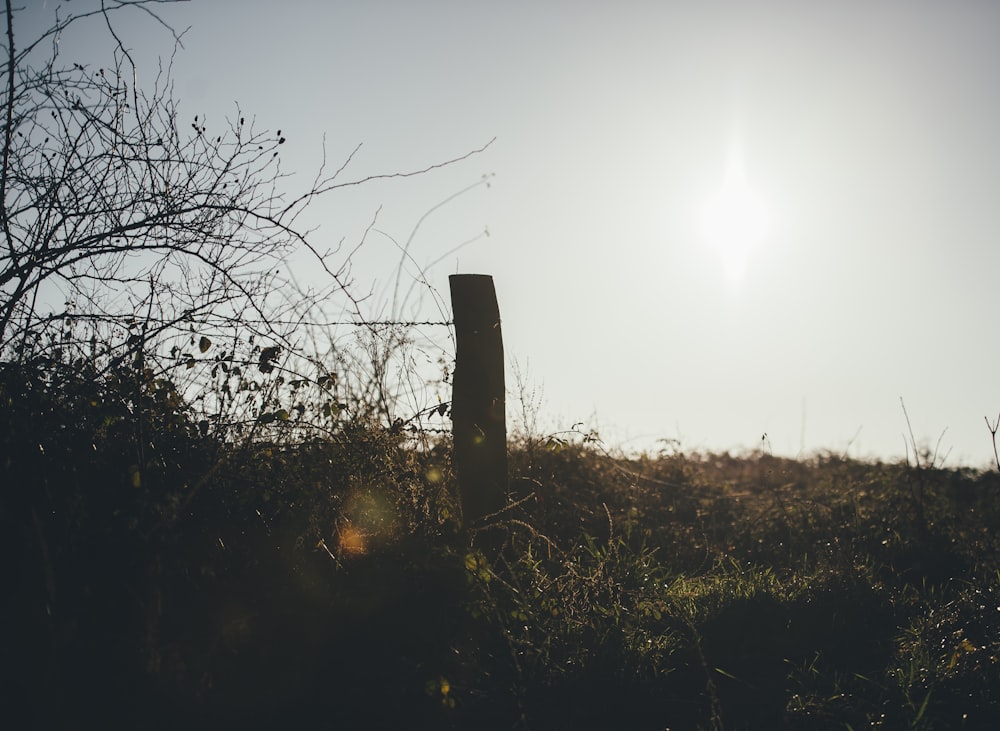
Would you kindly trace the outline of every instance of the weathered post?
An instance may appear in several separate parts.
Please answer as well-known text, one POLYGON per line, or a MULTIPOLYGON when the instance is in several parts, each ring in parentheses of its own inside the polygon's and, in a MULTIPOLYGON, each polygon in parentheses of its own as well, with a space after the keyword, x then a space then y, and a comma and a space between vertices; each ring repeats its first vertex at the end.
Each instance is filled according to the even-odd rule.
POLYGON ((488 275, 462 274, 449 276, 456 340, 456 364, 453 379, 452 411, 455 466, 458 478, 464 525, 470 527, 502 509, 506 503, 508 479, 505 410, 505 390, 503 348, 499 311, 492 277, 488 275))

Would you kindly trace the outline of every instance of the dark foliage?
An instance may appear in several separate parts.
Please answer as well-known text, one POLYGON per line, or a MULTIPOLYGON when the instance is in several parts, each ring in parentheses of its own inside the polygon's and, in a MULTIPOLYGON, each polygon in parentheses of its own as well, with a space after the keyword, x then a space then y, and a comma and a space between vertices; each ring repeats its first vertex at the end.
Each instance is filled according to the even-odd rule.
POLYGON ((794 462, 761 456, 694 455, 632 460, 612 459, 588 443, 552 442, 511 449, 522 503, 497 525, 469 536, 457 525, 447 443, 414 446, 393 430, 352 422, 327 439, 222 442, 205 436, 170 381, 129 366, 92 374, 85 365, 42 360, 0 368, 4 625, 11 629, 4 662, 12 671, 0 691, 0 713, 18 727, 271 728, 297 724, 381 728, 822 728, 991 728, 1000 718, 1000 591, 996 557, 997 475, 847 461, 829 457, 794 462))

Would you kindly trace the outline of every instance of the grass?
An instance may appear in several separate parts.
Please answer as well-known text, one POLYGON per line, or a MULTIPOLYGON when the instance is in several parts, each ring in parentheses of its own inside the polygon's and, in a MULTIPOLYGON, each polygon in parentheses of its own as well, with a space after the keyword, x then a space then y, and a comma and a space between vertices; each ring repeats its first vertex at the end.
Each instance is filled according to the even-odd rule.
POLYGON ((762 454, 668 454, 631 459, 610 457, 590 439, 523 439, 511 445, 510 462, 519 503, 494 525, 470 536, 462 529, 447 440, 349 421, 323 439, 286 441, 277 422, 259 440, 238 445, 205 436, 161 382, 144 396, 143 449, 137 449, 134 410, 122 409, 118 386, 42 378, 7 368, 2 385, 4 625, 11 630, 5 662, 14 672, 0 690, 0 717, 18 727, 209 728, 342 727, 464 729, 917 729, 996 728, 1000 720, 1000 505, 997 473, 865 462, 825 454, 795 461, 762 454))

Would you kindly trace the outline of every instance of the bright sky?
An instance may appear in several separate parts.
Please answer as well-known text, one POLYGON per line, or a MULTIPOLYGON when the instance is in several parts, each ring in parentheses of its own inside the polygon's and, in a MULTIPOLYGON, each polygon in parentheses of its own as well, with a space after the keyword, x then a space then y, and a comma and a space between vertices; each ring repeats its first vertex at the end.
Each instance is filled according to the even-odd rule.
MULTIPOLYGON (((419 169, 463 154, 497 138, 487 151, 447 170, 338 193, 313 209, 320 242, 356 241, 381 205, 377 228, 402 243, 431 208, 486 175, 494 177, 435 211, 420 224, 409 251, 424 266, 486 230, 490 232, 449 255, 427 273, 447 302, 449 273, 488 273, 496 279, 507 356, 542 393, 541 423, 551 431, 584 421, 614 447, 658 449, 658 439, 679 439, 683 450, 760 449, 764 433, 772 453, 793 456, 818 450, 895 460, 904 456, 904 399, 918 442, 949 454, 946 465, 985 465, 993 456, 984 416, 1000 412, 1000 344, 996 324, 1000 287, 1000 92, 1000 4, 983 1, 783 2, 565 2, 198 0, 161 11, 178 28, 190 27, 173 71, 182 112, 220 126, 236 105, 288 138, 282 164, 304 186, 316 171, 325 134, 328 163, 335 169, 360 142, 364 144, 343 177, 419 169)), ((375 282, 386 316, 399 254, 387 237, 373 233, 356 262, 359 284, 375 282)), ((170 54, 170 37, 132 12, 119 16, 123 37, 144 52, 170 54)), ((405 312, 438 317, 425 298, 405 312)), ((37 0, 26 16, 55 7, 55 0, 37 0)), ((516 393, 507 412, 517 419, 516 393)))

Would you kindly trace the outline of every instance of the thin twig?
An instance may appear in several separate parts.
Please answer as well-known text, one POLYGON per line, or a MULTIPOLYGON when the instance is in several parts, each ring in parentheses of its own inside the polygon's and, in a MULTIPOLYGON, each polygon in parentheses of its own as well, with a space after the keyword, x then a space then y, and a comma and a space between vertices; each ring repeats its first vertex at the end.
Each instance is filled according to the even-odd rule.
POLYGON ((998 454, 997 435, 999 429, 1000 431, 1000 415, 999 413, 996 422, 991 424, 988 418, 984 416, 989 430, 991 434, 995 458, 998 469, 1000 472, 1000 454, 998 454))

